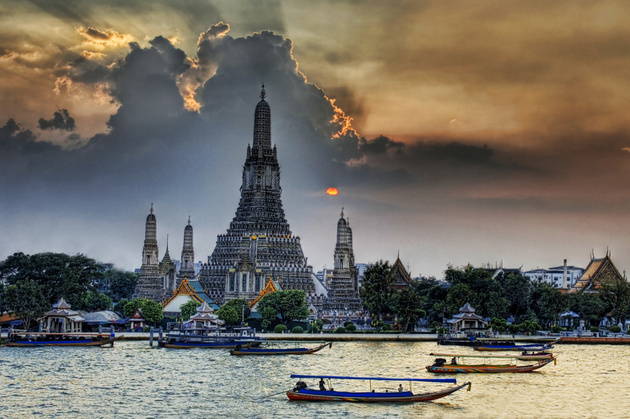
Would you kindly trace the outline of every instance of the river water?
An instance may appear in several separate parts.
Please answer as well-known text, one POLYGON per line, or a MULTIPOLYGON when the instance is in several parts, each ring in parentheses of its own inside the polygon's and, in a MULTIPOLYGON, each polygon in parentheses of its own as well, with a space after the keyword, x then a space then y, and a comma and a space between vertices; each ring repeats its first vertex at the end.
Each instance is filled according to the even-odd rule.
MULTIPOLYGON (((152 347, 145 341, 121 341, 113 348, 0 348, 0 417, 10 418, 51 417, 76 418, 105 418, 114 417, 137 418, 215 417, 236 418, 399 418, 418 417, 441 418, 611 418, 630 417, 630 346, 598 345, 557 345, 558 363, 528 374, 468 374, 452 375, 460 382, 472 381, 471 392, 461 390, 450 396, 429 403, 375 405, 354 403, 290 402, 284 393, 298 380, 288 378, 291 373, 310 374, 431 378, 447 378, 427 373, 424 367, 434 361, 429 352, 472 351, 468 348, 440 346, 432 342, 340 342, 313 355, 270 357, 232 357, 227 350, 211 349, 174 350, 152 347)), ((445 386, 450 384, 418 383, 413 388, 445 386)), ((379 382, 377 386, 389 386, 393 392, 398 383, 379 382)), ((332 382, 336 390, 348 389, 343 382, 332 382)), ((369 383, 359 381, 353 383, 366 390, 369 383)))

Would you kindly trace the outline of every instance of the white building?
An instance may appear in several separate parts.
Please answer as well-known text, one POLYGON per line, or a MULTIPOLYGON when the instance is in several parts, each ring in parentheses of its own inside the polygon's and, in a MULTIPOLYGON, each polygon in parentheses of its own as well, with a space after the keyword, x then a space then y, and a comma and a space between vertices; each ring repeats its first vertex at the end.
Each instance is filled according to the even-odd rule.
POLYGON ((573 266, 567 266, 565 259, 565 264, 561 266, 553 267, 546 269, 539 268, 534 270, 523 272, 523 275, 533 281, 536 280, 541 280, 557 288, 570 288, 580 279, 584 272, 584 268, 581 268, 573 266), (566 276, 566 284, 565 281, 565 274, 566 276))

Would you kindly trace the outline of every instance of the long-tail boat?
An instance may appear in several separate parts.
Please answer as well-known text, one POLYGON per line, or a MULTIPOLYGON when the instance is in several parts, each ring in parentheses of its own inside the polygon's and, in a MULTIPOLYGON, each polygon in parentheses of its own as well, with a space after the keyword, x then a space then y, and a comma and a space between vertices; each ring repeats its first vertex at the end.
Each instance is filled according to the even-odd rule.
POLYGON ((552 362, 556 362, 556 357, 552 357, 538 360, 533 364, 520 365, 516 363, 520 356, 495 355, 491 356, 468 355, 437 353, 432 353, 431 355, 440 357, 436 359, 433 365, 426 366, 427 371, 435 373, 517 373, 530 372, 539 369, 552 362), (463 363, 463 361, 470 358, 477 359, 498 359, 510 362, 507 363, 494 364, 490 363, 472 364, 463 363), (446 359, 441 357, 451 357, 451 363, 447 365, 446 359))
POLYGON ((69 347, 100 346, 109 345, 113 346, 116 339, 114 333, 55 333, 33 332, 14 332, 9 335, 5 346, 16 347, 42 347, 46 346, 69 347))
POLYGON ((553 348, 553 343, 556 343, 556 341, 542 344, 539 343, 537 344, 515 345, 517 344, 507 345, 494 345, 490 344, 477 346, 473 347, 475 351, 543 351, 548 350, 553 348))
POLYGON ((430 379, 408 378, 362 377, 335 376, 325 375, 304 375, 292 374, 290 378, 309 379, 320 379, 319 389, 311 388, 303 381, 298 381, 292 390, 286 392, 289 400, 314 401, 328 401, 397 403, 424 402, 442 398, 466 387, 470 390, 470 382, 440 390, 422 393, 413 393, 411 386, 413 382, 457 383, 455 379, 430 379), (330 384, 332 379, 339 380, 364 380, 370 383, 369 391, 344 391, 334 390, 330 384), (372 389, 372 381, 397 381, 401 383, 397 390, 387 391, 372 389), (409 382, 409 390, 403 389, 402 382, 409 382), (326 389, 324 379, 328 380, 329 389, 326 389))
POLYGON ((213 348, 234 349, 239 346, 243 348, 249 348, 259 346, 262 342, 263 338, 256 336, 254 329, 247 327, 241 327, 228 329, 224 328, 208 328, 204 327, 188 328, 183 327, 178 330, 172 331, 166 334, 166 336, 158 340, 158 346, 167 348, 178 349, 207 348, 213 348))
POLYGON ((332 341, 312 348, 304 348, 300 347, 296 348, 274 348, 266 347, 264 348, 260 347, 238 348, 230 350, 230 355, 296 355, 311 354, 319 351, 328 346, 330 349, 332 346, 332 341))

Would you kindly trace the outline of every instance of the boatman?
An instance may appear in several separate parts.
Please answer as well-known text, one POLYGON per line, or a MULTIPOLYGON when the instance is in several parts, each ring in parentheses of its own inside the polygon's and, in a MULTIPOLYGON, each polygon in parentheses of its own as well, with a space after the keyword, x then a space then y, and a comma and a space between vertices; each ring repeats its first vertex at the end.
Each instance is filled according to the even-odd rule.
POLYGON ((399 384, 398 391, 399 392, 403 392, 403 388, 402 384, 399 384))
POLYGON ((319 382, 319 390, 322 391, 326 391, 324 379, 322 377, 319 382))

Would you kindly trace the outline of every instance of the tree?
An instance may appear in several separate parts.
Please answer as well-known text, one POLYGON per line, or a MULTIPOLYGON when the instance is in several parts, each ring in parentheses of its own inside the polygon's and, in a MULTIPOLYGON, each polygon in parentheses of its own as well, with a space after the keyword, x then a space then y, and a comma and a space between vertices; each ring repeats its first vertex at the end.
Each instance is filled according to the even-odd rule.
POLYGON ((618 323, 624 324, 630 309, 630 285, 625 278, 617 277, 605 278, 601 283, 601 295, 603 300, 608 306, 608 310, 618 323))
POLYGON ((88 291, 84 302, 83 309, 87 311, 98 311, 107 310, 111 308, 112 304, 112 299, 105 294, 98 291, 88 291))
POLYGON ((542 280, 532 282, 532 290, 529 301, 530 307, 534 312, 537 318, 545 328, 549 328, 551 324, 555 324, 559 319, 559 314, 567 310, 568 304, 566 294, 563 294, 557 289, 542 280))
POLYGON ((477 314, 483 317, 502 316, 506 315, 507 308, 509 305, 509 301, 503 297, 503 290, 499 281, 492 277, 492 273, 484 269, 479 269, 468 266, 462 269, 456 269, 449 266, 445 272, 445 280, 451 284, 447 294, 447 308, 450 314, 454 314, 467 302, 471 304, 476 310, 477 314))
MULTIPOLYGON (((251 312, 248 301, 244 299, 231 299, 221 306, 221 307, 216 313, 221 319, 227 321, 225 322, 229 324, 236 325, 243 321, 243 322, 250 316, 251 312), (235 310, 236 316, 235 320, 230 321, 229 322, 227 318, 223 318, 221 313, 224 307, 226 311, 229 307, 235 310)), ((227 317, 233 319, 231 312, 227 317)))
POLYGON ((23 320, 25 330, 30 330, 31 322, 35 319, 43 316, 45 312, 52 308, 45 299, 40 285, 31 280, 21 280, 14 284, 7 286, 4 290, 5 307, 8 312, 13 314, 23 320))
POLYGON ((105 278, 109 278, 109 287, 108 294, 113 301, 119 301, 123 299, 131 300, 131 299, 135 289, 139 274, 132 272, 124 271, 116 269, 109 269, 104 274, 105 278))
POLYGON ((239 325, 241 318, 240 314, 234 306, 228 305, 223 305, 217 312, 217 314, 221 320, 224 320, 226 324, 231 325, 239 325))
POLYGON ((94 291, 93 282, 102 277, 102 267, 92 259, 80 254, 72 256, 61 253, 41 253, 30 256, 18 251, 0 263, 0 277, 4 278, 9 285, 14 285, 22 281, 31 281, 38 286, 45 302, 49 308, 62 297, 76 310, 84 309, 85 299, 88 291, 94 291))
POLYGON ((195 314, 198 307, 201 306, 201 303, 195 300, 190 300, 180 306, 180 311, 181 317, 183 321, 187 321, 191 316, 195 314))
POLYGON ((262 326, 267 327, 275 322, 279 316, 281 324, 287 325, 290 321, 304 319, 308 317, 309 313, 308 307, 306 303, 306 295, 304 291, 300 290, 288 290, 286 291, 278 291, 267 294, 258 302, 258 309, 263 319, 262 326))
POLYGON ((579 292, 581 293, 571 295, 571 309, 579 314, 581 318, 587 322, 587 326, 598 326, 600 322, 605 316, 608 308, 606 303, 599 294, 579 292))
POLYGON ((137 298, 127 303, 124 308, 124 313, 125 317, 131 317, 135 312, 137 308, 140 308, 143 317, 147 322, 155 324, 161 321, 163 317, 163 309, 161 304, 149 299, 141 298, 137 298))
POLYGON ((395 294, 395 302, 394 309, 400 323, 403 331, 413 331, 414 327, 420 318, 426 317, 426 312, 420 308, 423 298, 412 289, 404 289, 395 294))
POLYGON ((503 290, 502 296, 508 301, 507 312, 507 317, 512 316, 516 319, 519 319, 526 314, 529 308, 529 300, 532 289, 531 279, 519 274, 511 273, 507 275, 502 275, 498 278, 503 290))
POLYGON ((394 290, 393 286, 395 282, 395 275, 389 263, 381 260, 365 270, 363 285, 360 291, 361 297, 365 306, 373 316, 381 320, 384 315, 392 312, 394 290))

